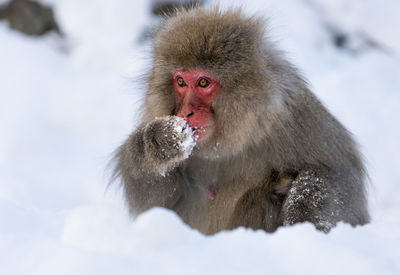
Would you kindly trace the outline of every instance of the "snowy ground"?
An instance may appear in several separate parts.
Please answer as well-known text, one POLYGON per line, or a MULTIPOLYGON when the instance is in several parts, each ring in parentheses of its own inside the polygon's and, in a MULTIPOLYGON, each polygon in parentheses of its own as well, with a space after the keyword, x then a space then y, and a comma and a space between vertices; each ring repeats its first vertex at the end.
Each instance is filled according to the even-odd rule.
MULTIPOLYGON (((57 18, 66 35, 66 41, 62 42, 53 37, 31 38, 10 30, 4 22, 0 24, 0 274, 234 274, 400 274, 400 177, 397 171, 400 164, 400 117, 396 109, 400 102, 400 37, 398 33, 400 2, 396 0, 305 0, 233 1, 234 6, 242 5, 246 12, 263 14, 271 17, 272 37, 287 51, 289 59, 302 69, 319 98, 355 135, 367 160, 372 184, 370 188, 372 224, 355 228, 341 224, 328 235, 318 232, 309 223, 281 229, 273 234, 241 229, 206 237, 184 225, 174 213, 161 209, 150 210, 132 223, 128 216, 119 191, 115 188, 106 189, 107 179, 105 168, 111 153, 136 125, 137 112, 144 89, 137 78, 148 62, 148 50, 138 41, 150 19, 147 1, 45 0, 55 6, 57 18), (342 33, 350 37, 344 49, 336 48, 332 42, 332 33, 342 33)), ((221 1, 222 7, 231 6, 232 0, 221 1)))

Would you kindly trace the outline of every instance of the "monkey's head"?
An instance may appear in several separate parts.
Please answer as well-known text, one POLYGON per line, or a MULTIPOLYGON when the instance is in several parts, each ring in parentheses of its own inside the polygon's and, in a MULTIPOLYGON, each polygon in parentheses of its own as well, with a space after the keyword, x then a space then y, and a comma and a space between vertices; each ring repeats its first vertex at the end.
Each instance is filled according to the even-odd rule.
POLYGON ((194 130, 199 140, 194 152, 207 157, 227 156, 239 153, 252 145, 260 142, 265 134, 265 128, 266 113, 270 114, 275 95, 268 93, 270 83, 269 78, 273 76, 266 73, 269 69, 266 63, 268 56, 265 50, 266 46, 264 39, 264 20, 254 17, 246 17, 242 12, 233 10, 222 12, 217 8, 207 11, 200 8, 196 8, 188 11, 180 11, 166 20, 164 25, 156 35, 153 49, 154 63, 149 79, 149 91, 147 95, 145 121, 149 121, 157 116, 176 115, 184 118, 194 130))

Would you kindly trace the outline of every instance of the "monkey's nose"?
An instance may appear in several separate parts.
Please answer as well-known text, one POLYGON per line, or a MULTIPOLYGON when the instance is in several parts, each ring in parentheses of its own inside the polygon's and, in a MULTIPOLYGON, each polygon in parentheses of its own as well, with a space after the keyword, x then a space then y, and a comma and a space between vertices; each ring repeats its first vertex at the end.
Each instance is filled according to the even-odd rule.
POLYGON ((190 117, 190 116, 194 115, 194 112, 190 112, 186 117, 190 117))

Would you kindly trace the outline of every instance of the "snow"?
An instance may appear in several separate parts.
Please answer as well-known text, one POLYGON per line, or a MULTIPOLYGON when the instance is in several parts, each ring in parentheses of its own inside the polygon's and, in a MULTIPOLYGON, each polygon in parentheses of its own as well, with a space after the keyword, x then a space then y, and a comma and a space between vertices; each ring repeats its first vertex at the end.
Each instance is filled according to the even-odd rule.
POLYGON ((240 228, 230 232, 222 232, 214 236, 204 236, 186 226, 173 212, 157 208, 143 214, 134 221, 130 220, 119 189, 114 186, 107 188, 106 167, 112 153, 138 124, 139 108, 145 87, 140 79, 149 62, 147 46, 138 42, 150 20, 148 1, 110 0, 42 0, 54 5, 56 16, 65 34, 65 42, 52 35, 40 38, 29 37, 9 29, 6 23, 0 21, 0 258, 1 274, 292 274, 400 274, 400 236, 398 232, 400 212, 400 175, 396 172, 400 164, 400 131, 398 109, 400 98, 400 38, 398 34, 400 2, 393 0, 343 0, 221 1, 221 7, 240 6, 249 14, 256 13, 270 17, 271 38, 287 51, 288 58, 300 68, 311 84, 313 90, 335 116, 351 130, 359 142, 368 165, 371 184, 369 189, 372 224, 355 228, 342 223, 327 234, 316 231, 310 223, 282 228, 272 234, 240 228), (342 48, 334 47, 332 29, 349 36, 349 44, 342 48), (376 42, 372 47, 366 40, 376 42))
POLYGON ((182 118, 175 116, 173 122, 174 120, 174 129, 176 133, 178 133, 183 136, 183 140, 179 140, 178 146, 179 145, 180 150, 184 152, 183 156, 183 160, 188 158, 190 155, 193 149, 196 144, 197 139, 195 135, 193 135, 193 131, 192 129, 183 118, 182 118))

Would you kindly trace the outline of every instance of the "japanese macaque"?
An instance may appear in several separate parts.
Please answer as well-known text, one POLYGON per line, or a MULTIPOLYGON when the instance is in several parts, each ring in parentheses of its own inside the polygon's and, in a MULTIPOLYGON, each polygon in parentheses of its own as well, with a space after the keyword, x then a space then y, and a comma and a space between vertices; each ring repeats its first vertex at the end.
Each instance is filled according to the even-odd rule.
POLYGON ((222 11, 217 8, 209 10, 195 8, 190 10, 181 10, 167 19, 155 37, 153 51, 154 62, 148 77, 148 88, 144 104, 141 124, 119 149, 116 155, 116 176, 120 176, 131 213, 139 214, 155 206, 161 206, 175 211, 187 224, 205 234, 213 234, 222 230, 233 229, 241 226, 273 232, 280 226, 310 221, 317 229, 327 232, 341 220, 354 226, 369 222, 365 186, 365 172, 360 155, 350 134, 324 107, 310 91, 299 73, 265 37, 265 21, 261 18, 248 16, 237 10, 222 11))

